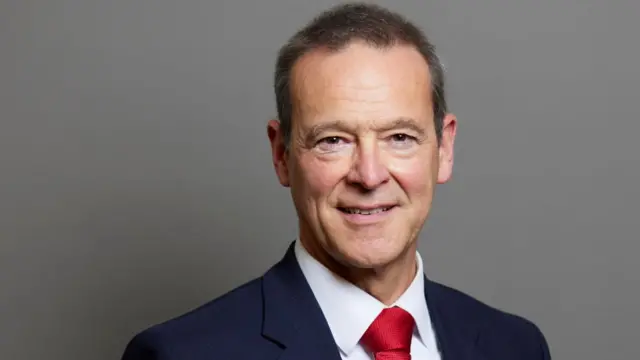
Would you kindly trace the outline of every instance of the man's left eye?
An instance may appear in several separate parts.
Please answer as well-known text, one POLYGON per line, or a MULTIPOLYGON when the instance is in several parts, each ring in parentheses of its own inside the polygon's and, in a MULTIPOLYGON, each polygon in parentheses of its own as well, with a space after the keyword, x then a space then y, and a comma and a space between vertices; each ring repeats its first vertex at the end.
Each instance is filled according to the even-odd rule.
POLYGON ((406 141, 411 140, 414 138, 409 135, 401 133, 396 134, 392 135, 392 140, 399 142, 404 142, 406 141))

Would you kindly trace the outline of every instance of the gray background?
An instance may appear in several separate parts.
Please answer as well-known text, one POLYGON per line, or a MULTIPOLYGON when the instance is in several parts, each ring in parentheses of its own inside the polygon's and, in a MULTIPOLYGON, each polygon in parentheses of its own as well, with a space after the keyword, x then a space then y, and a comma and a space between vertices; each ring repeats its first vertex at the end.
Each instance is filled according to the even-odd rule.
MULTIPOLYGON (((188 310, 260 274, 279 259, 296 233, 295 217, 287 190, 280 187, 272 170, 265 127, 275 112, 271 83, 276 50, 296 29, 335 1, 268 0, 161 0, 2 0, 0 12, 0 359, 118 359, 127 341, 141 329, 188 310)), ((411 1, 383 1, 421 25, 436 44, 447 67, 451 105, 460 122, 453 182, 439 188, 433 214, 422 236, 421 250, 430 276, 496 306, 533 319, 546 333, 555 359, 637 359, 639 307, 638 216, 639 191, 640 79, 640 2, 633 0, 469 0, 411 1)))

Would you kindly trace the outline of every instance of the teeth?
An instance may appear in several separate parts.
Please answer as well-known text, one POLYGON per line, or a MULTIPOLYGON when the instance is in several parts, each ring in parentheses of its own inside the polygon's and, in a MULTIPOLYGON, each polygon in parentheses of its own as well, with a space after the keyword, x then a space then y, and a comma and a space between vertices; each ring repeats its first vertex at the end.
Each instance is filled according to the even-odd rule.
POLYGON ((356 214, 369 215, 378 213, 383 212, 389 210, 389 208, 388 207, 384 207, 382 208, 378 208, 369 210, 365 210, 356 208, 344 208, 345 212, 352 214, 356 214))

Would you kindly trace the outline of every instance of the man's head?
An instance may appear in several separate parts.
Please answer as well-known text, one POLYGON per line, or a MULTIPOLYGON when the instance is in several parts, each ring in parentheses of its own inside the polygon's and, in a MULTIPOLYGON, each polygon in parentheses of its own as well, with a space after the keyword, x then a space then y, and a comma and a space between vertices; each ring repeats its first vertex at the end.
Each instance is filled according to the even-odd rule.
POLYGON ((276 172, 282 185, 289 186, 300 221, 300 238, 307 248, 327 266, 366 269, 380 269, 404 259, 415 249, 417 236, 430 211, 435 184, 446 182, 451 176, 456 119, 447 112, 442 68, 432 46, 416 27, 398 15, 373 5, 351 4, 336 7, 322 14, 300 31, 281 49, 276 65, 275 88, 279 121, 269 121, 268 130, 276 172))

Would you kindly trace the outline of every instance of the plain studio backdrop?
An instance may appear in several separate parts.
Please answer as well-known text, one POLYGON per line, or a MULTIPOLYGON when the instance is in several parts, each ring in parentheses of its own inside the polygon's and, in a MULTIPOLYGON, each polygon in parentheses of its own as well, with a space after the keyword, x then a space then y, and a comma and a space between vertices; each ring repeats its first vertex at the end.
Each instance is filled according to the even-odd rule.
MULTIPOLYGON (((281 257, 296 234, 296 220, 288 190, 280 187, 272 169, 265 125, 276 112, 271 80, 277 50, 300 26, 337 1, 301 0, 57 0, 2 0, 0 7, 0 356, 4 360, 51 359, 117 360, 129 339, 141 329, 189 310, 262 273, 281 257)), ((446 67, 451 106, 460 121, 453 181, 438 188, 433 212, 420 238, 429 277, 460 289, 492 305, 530 318, 544 330, 555 359, 639 359, 638 336, 640 297, 639 272, 640 136, 640 2, 633 0, 412 0, 378 2, 402 13, 421 26, 436 45, 446 67)))

